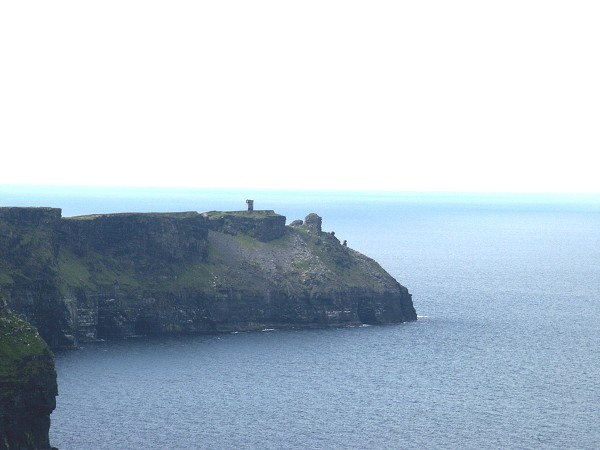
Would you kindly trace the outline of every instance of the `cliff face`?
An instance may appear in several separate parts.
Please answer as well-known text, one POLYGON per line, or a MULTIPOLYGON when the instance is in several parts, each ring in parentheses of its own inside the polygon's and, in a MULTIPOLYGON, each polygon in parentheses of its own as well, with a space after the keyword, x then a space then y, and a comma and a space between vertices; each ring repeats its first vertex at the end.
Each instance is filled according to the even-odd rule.
POLYGON ((72 326, 69 305, 63 301, 59 288, 58 258, 60 247, 61 210, 53 208, 0 208, 0 287, 13 311, 26 317, 38 330, 51 347, 62 347, 72 345, 73 341, 70 337, 72 326))
POLYGON ((47 345, 38 334, 34 327, 10 313, 0 297, 0 450, 50 449, 49 439, 50 413, 55 409, 55 397, 57 393, 56 376, 53 357, 47 345))
POLYGON ((285 226, 285 217, 271 211, 149 214, 119 214, 61 218, 59 209, 0 208, 0 230, 8 231, 11 238, 3 244, 0 260, 0 286, 8 294, 10 306, 33 322, 50 344, 57 347, 100 338, 116 338, 144 334, 213 332, 259 329, 269 327, 314 327, 369 323, 394 323, 417 319, 410 294, 374 261, 342 245, 332 234, 321 231, 321 218, 314 214, 308 215, 306 223, 294 222, 294 226, 285 226), (44 263, 26 261, 37 259, 40 254, 44 263))

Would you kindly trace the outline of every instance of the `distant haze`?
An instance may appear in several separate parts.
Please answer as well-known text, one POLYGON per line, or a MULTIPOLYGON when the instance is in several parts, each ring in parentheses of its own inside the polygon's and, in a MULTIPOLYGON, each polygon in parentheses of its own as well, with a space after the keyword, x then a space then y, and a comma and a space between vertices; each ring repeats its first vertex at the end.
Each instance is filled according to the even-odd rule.
POLYGON ((600 4, 592 1, 426 1, 412 2, 384 1, 277 1, 175 2, 110 0, 102 2, 2 2, 0 8, 0 145, 3 169, 0 184, 35 184, 105 186, 172 186, 207 188, 367 189, 401 191, 600 192, 596 160, 600 145, 600 26, 600 4))

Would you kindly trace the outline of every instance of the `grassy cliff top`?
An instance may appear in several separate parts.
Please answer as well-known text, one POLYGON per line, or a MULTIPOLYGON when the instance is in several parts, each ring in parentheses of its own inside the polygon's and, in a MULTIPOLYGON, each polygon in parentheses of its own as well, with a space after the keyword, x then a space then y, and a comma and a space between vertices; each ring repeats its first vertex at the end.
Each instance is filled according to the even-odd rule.
MULTIPOLYGON (((15 316, 6 310, 0 310, 0 386, 8 382, 21 382, 19 373, 22 368, 22 362, 49 353, 49 348, 42 338, 40 337, 36 328, 27 322, 15 316)), ((0 396, 3 394, 0 388, 0 396)))
POLYGON ((186 218, 195 217, 199 215, 199 213, 194 211, 186 211, 184 212, 147 212, 143 213, 139 212, 117 213, 83 215, 79 216, 66 217, 63 219, 70 220, 93 220, 104 217, 116 217, 139 216, 147 217, 168 218, 177 218, 181 219, 186 218))
POLYGON ((106 217, 127 217, 138 216, 142 217, 171 218, 180 219, 201 216, 211 219, 217 219, 226 217, 249 218, 261 219, 267 217, 280 217, 281 215, 272 210, 236 211, 215 211, 199 213, 195 211, 173 212, 132 212, 116 213, 94 214, 66 217, 62 219, 71 220, 93 220, 106 217))
POLYGON ((254 218, 258 219, 268 217, 280 217, 280 214, 275 213, 273 210, 258 210, 250 211, 244 210, 242 211, 211 211, 202 213, 203 216, 212 219, 217 219, 225 217, 233 217, 254 218))

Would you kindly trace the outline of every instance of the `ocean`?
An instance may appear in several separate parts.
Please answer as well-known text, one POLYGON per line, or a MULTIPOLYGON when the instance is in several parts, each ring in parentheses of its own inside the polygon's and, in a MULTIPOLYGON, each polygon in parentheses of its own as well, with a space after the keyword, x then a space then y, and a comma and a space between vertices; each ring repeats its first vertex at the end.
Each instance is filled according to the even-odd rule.
POLYGON ((313 211, 323 217, 323 229, 376 260, 412 293, 418 321, 396 325, 314 330, 282 330, 202 336, 145 338, 93 343, 56 355, 59 390, 56 409, 51 418, 51 443, 61 449, 380 449, 446 448, 477 449, 600 449, 600 200, 599 196, 467 194, 410 194, 378 193, 164 190, 48 189, 1 188, 1 204, 62 207, 64 216, 92 213, 136 211, 232 210, 245 208, 245 198, 255 199, 255 209, 273 209, 287 217, 288 223, 313 211))

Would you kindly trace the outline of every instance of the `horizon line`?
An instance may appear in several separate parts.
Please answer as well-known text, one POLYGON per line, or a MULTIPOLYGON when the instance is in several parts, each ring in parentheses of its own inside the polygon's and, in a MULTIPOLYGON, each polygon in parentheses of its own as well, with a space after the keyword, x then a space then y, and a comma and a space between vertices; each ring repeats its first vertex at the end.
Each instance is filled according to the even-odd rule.
POLYGON ((130 185, 68 184, 36 184, 14 183, 0 183, 0 189, 20 189, 39 190, 55 189, 59 190, 68 189, 108 190, 124 190, 137 191, 150 190, 195 191, 240 192, 244 191, 255 192, 281 192, 336 193, 340 194, 347 193, 411 195, 509 195, 513 196, 530 195, 590 196, 600 196, 600 191, 575 191, 509 190, 451 190, 429 189, 404 189, 336 188, 310 187, 305 188, 291 187, 265 187, 239 186, 229 187, 217 186, 211 187, 207 186, 161 185, 130 185))

